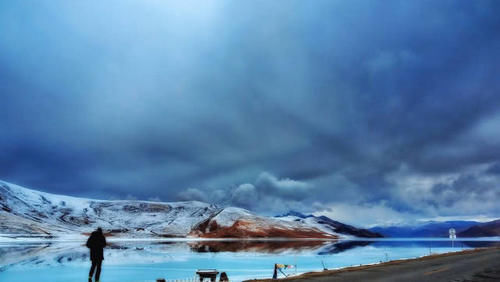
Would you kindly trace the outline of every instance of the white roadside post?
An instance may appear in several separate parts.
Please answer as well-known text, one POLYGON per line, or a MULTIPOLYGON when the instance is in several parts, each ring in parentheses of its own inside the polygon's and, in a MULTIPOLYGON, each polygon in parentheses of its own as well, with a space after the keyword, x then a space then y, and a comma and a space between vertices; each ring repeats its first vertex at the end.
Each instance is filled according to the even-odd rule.
POLYGON ((451 239, 452 243, 452 248, 454 248, 454 241, 456 238, 456 230, 454 228, 450 228, 449 231, 449 238, 451 239))

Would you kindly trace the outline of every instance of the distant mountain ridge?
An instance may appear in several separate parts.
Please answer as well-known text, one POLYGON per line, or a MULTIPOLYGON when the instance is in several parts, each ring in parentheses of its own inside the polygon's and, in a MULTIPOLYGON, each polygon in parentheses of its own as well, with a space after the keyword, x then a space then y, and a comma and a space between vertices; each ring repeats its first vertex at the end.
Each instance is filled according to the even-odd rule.
POLYGON ((112 236, 121 237, 163 237, 226 238, 267 238, 271 237, 300 238, 335 239, 347 236, 342 234, 345 230, 340 228, 338 233, 335 228, 331 228, 331 219, 322 219, 323 223, 313 220, 306 221, 260 216, 241 208, 229 207, 224 208, 219 206, 195 201, 181 202, 158 202, 123 200, 113 201, 88 199, 52 194, 29 189, 0 180, 0 236, 7 234, 11 236, 18 234, 24 235, 28 234, 59 237, 69 235, 81 235, 89 232, 97 227, 101 227, 112 236))
POLYGON ((471 227, 458 233, 459 238, 460 237, 487 237, 500 236, 500 219, 492 221, 478 224, 471 227))
POLYGON ((454 228, 459 236, 461 232, 473 226, 480 224, 479 222, 473 221, 454 221, 436 222, 430 221, 432 222, 425 222, 420 225, 414 226, 399 226, 377 227, 370 228, 371 231, 380 233, 387 237, 403 238, 401 237, 411 237, 415 238, 420 237, 449 237, 449 228, 454 228))

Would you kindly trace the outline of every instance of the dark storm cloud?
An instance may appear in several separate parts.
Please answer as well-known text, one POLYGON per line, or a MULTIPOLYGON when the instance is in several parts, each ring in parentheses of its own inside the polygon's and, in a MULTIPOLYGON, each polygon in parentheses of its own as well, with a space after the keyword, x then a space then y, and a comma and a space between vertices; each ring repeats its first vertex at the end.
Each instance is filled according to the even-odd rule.
MULTIPOLYGON (((500 158, 500 136, 495 130, 500 124, 500 98, 497 77, 500 64, 499 1, 319 1, 309 2, 229 1, 166 3, 162 1, 136 2, 132 1, 69 3, 52 1, 31 3, 7 2, 0 4, 0 124, 3 135, 0 139, 0 178, 35 188, 75 195, 103 197, 133 196, 145 199, 158 196, 163 200, 190 199, 216 199, 258 210, 263 208, 243 200, 261 197, 265 190, 272 201, 282 198, 285 209, 292 205, 320 206, 341 201, 355 205, 383 205, 381 210, 413 211, 408 202, 395 196, 404 189, 398 180, 390 177, 405 167, 407 173, 425 177, 467 173, 471 167, 497 162, 500 158), (289 188, 279 185, 283 179, 306 185, 289 188), (268 172, 265 183, 256 180, 263 172, 268 172)), ((448 206, 448 198, 434 204, 448 206)))
POLYGON ((439 216, 476 215, 489 215, 491 218, 497 216, 500 211, 496 202, 500 196, 500 191, 498 188, 500 181, 500 177, 491 177, 483 168, 474 172, 461 173, 455 176, 449 177, 444 177, 438 180, 430 181, 435 183, 428 187, 421 185, 412 185, 407 181, 408 187, 394 194, 401 202, 404 202, 413 213, 423 213, 429 215, 439 216))
POLYGON ((464 198, 471 198, 479 197, 483 201, 488 200, 489 195, 486 191, 495 189, 495 185, 488 185, 488 183, 485 183, 476 177, 472 175, 462 175, 452 182, 448 184, 444 184, 440 183, 433 186, 431 193, 433 194, 433 198, 432 204, 436 206, 442 205, 446 206, 450 206, 460 200, 464 198))
POLYGON ((495 163, 488 168, 487 172, 493 174, 500 174, 500 162, 496 162, 498 163, 495 163))
POLYGON ((228 187, 224 189, 219 189, 207 191, 195 188, 189 188, 177 194, 177 199, 182 200, 191 200, 208 201, 217 203, 228 206, 236 206, 251 209, 270 214, 276 214, 293 209, 298 209, 309 212, 314 212, 314 208, 306 205, 306 202, 312 200, 316 191, 312 186, 307 183, 286 178, 279 178, 267 172, 263 172, 254 180, 249 183, 244 183, 237 186, 228 187))

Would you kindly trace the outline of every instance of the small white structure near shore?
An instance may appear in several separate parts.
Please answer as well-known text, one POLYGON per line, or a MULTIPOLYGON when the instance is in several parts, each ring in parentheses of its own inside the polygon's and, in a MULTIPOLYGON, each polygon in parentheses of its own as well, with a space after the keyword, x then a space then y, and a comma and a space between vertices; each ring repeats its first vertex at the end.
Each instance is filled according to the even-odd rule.
POLYGON ((449 238, 452 240, 456 239, 456 230, 454 228, 450 228, 449 231, 449 238))
POLYGON ((451 239, 452 243, 452 248, 454 248, 454 241, 456 238, 456 230, 454 228, 450 228, 449 231, 449 238, 451 239))

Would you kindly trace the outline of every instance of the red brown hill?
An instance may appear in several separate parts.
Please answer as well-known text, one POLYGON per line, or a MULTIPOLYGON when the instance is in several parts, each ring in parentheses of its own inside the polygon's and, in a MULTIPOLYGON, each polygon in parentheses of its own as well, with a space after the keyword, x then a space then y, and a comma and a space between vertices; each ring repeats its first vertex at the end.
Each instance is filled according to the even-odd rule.
POLYGON ((458 237, 491 237, 500 236, 500 219, 493 221, 479 224, 471 227, 463 231, 458 234, 458 237))

